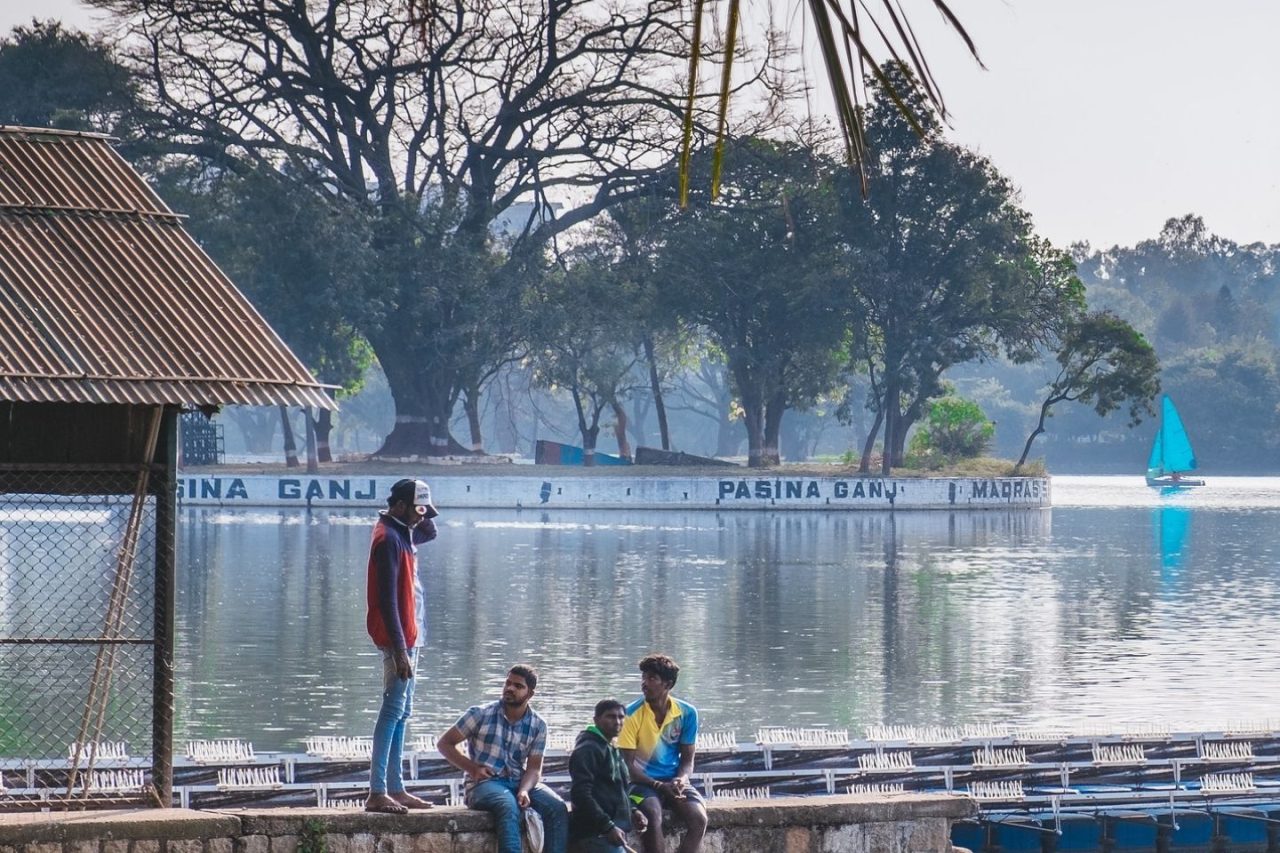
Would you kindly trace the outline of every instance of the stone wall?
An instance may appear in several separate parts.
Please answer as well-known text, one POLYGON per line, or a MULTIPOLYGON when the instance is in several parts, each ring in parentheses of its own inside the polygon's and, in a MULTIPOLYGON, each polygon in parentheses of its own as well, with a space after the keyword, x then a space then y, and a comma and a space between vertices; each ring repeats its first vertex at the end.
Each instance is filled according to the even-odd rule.
MULTIPOLYGON (((283 809, 206 812, 176 809, 127 811, 0 814, 0 853, 494 853, 496 845, 488 815, 457 807, 444 807, 400 816, 327 809, 283 809)), ((976 813, 975 803, 961 796, 907 794, 887 796, 853 796, 713 802, 709 807, 709 827, 703 850, 710 853, 950 853, 949 822, 976 813)), ((672 825, 668 836, 669 850, 675 850, 680 827, 672 825)))

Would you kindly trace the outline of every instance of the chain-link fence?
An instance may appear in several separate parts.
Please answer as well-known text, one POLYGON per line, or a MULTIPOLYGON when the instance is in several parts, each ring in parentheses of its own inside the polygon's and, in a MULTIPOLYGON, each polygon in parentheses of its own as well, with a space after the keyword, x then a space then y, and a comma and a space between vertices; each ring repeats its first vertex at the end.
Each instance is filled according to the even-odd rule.
POLYGON ((164 493, 166 478, 134 465, 82 470, 0 467, 0 808, 161 801, 155 791, 167 791, 171 784, 172 678, 170 648, 172 601, 172 500, 164 493))

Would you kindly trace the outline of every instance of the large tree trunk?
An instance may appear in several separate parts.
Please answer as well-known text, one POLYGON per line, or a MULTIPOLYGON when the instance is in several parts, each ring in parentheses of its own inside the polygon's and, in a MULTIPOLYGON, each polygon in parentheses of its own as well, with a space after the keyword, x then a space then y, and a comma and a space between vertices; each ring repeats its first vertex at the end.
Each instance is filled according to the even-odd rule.
POLYGON ((577 429, 582 436, 582 464, 586 467, 595 467, 595 443, 600 434, 600 406, 591 406, 591 419, 589 424, 586 418, 586 407, 582 401, 582 394, 576 386, 570 389, 573 397, 573 407, 577 412, 577 429))
POLYGON ((764 456, 768 460, 765 464, 772 466, 781 465, 780 448, 780 436, 782 421, 787 408, 784 394, 776 394, 770 401, 765 409, 764 450, 764 456))
POLYGON ((290 422, 288 408, 284 405, 279 405, 279 410, 284 440, 284 450, 287 468, 295 468, 300 466, 293 429, 290 422))
POLYGON ((1045 424, 1049 410, 1052 405, 1056 401, 1052 396, 1043 401, 1041 408, 1039 417, 1036 428, 1031 432, 1026 441, 1022 453, 1014 467, 1014 474, 1018 473, 1026 461, 1030 452, 1034 440, 1040 435, 1045 432, 1045 424))
MULTIPOLYGON (((748 466, 754 468, 775 466, 779 464, 777 453, 777 439, 776 424, 770 436, 770 423, 766 405, 759 395, 753 390, 742 394, 742 404, 748 440, 748 466)), ((739 382, 739 388, 748 387, 746 383, 739 382)))
POLYGON ((463 396, 463 405, 469 428, 471 439, 471 452, 478 455, 483 455, 483 438, 481 430, 480 403, 480 393, 478 387, 469 387, 467 391, 463 396))
POLYGON ((905 451, 906 437, 910 429, 912 422, 908 415, 902 411, 895 414, 892 447, 892 467, 900 467, 905 464, 905 451))
POLYGON ((660 433, 661 449, 669 451, 671 447, 670 436, 664 398, 656 365, 655 350, 652 338, 646 334, 644 341, 644 351, 649 367, 649 375, 651 390, 653 396, 660 433))
POLYGON ((396 423, 379 450, 374 453, 374 457, 395 457, 466 455, 471 452, 453 439, 450 430, 450 421, 457 396, 448 380, 420 366, 394 362, 390 365, 383 359, 383 366, 396 407, 396 423))
POLYGON ((888 477, 895 462, 894 450, 898 426, 901 414, 899 384, 895 377, 885 383, 885 395, 882 407, 884 431, 881 474, 888 477))
POLYGON ((306 448, 306 469, 309 474, 314 474, 318 472, 317 440, 315 426, 309 407, 305 407, 303 411, 306 434, 305 438, 306 448))
POLYGON ((322 463, 332 462, 332 454, 330 440, 333 429, 332 411, 325 409, 320 409, 313 425, 315 431, 318 461, 322 463))
POLYGON ((863 447, 858 470, 860 474, 869 474, 873 451, 883 420, 883 412, 882 407, 876 414, 865 441, 863 447))

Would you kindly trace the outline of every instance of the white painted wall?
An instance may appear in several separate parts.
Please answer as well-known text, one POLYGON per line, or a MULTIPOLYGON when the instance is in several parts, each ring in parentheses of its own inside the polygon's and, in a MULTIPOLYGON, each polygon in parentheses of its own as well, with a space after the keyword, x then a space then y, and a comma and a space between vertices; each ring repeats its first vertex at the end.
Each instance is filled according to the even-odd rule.
MULTIPOLYGON (((596 508, 661 509, 932 509, 1002 507, 1041 507, 1051 505, 1049 478, 878 478, 722 476, 575 476, 571 470, 552 465, 533 475, 476 475, 424 473, 407 465, 404 476, 422 476, 431 486, 437 507, 573 509, 596 508)), ((178 503, 189 505, 335 507, 382 507, 395 477, 355 476, 259 475, 241 476, 179 476, 178 503)))

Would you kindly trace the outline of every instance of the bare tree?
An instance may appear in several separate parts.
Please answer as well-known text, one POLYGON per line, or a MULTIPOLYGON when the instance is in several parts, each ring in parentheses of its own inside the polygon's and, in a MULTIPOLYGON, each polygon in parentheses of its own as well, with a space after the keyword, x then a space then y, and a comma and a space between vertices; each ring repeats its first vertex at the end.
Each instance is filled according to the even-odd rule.
POLYGON ((450 415, 460 395, 472 396, 519 339, 519 294, 527 265, 539 262, 539 246, 637 190, 676 149, 682 105, 676 97, 689 38, 680 0, 630 0, 611 4, 570 0, 472 0, 436 6, 424 21, 409 21, 399 0, 90 0, 129 23, 131 56, 152 83, 153 117, 170 150, 231 164, 264 161, 365 208, 376 223, 376 270, 361 271, 372 309, 364 332, 385 370, 396 405, 396 425, 379 452, 387 455, 468 453, 450 434, 450 415))

